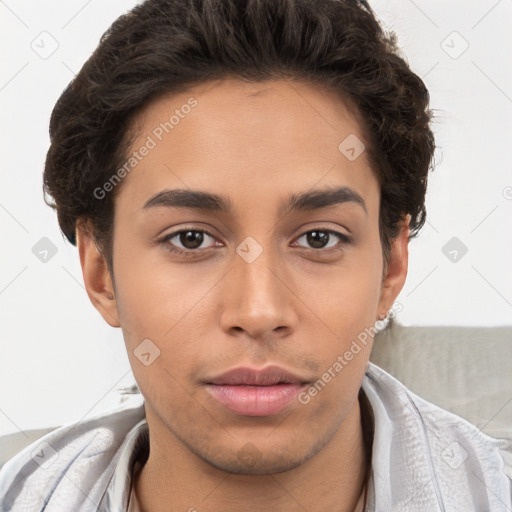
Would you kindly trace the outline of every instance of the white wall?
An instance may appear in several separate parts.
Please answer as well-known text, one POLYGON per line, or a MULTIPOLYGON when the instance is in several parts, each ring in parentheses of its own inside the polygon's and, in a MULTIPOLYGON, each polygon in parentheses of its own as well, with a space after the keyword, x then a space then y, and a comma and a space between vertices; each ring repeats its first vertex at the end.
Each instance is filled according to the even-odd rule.
MULTIPOLYGON (((55 214, 43 203, 41 177, 48 144, 48 118, 59 95, 93 50, 103 32, 118 15, 135 5, 134 0, 26 2, 0 1, 0 101, 2 121, 0 144, 2 183, 0 190, 0 217, 4 251, 0 251, 0 347, 0 435, 25 429, 64 424, 104 410, 114 401, 116 389, 133 381, 120 330, 109 328, 90 303, 85 291, 76 249, 61 238, 55 214), (31 249, 45 236, 55 245, 57 253, 45 264, 35 257, 31 249), (39 52, 49 51, 58 44, 55 52, 44 60, 30 47, 39 45, 39 52)), ((404 305, 398 320, 408 325, 510 325, 512 321, 512 175, 511 171, 512 67, 510 63, 512 4, 509 0, 415 0, 377 1, 372 4, 385 23, 397 31, 400 43, 413 69, 423 78, 431 92, 432 106, 436 111, 437 167, 431 178, 427 201, 428 221, 419 238, 411 242, 409 279, 398 300, 404 305), (459 262, 451 262, 443 252, 444 245, 455 236, 469 249, 459 262), (468 44, 467 51, 453 59, 468 44)))

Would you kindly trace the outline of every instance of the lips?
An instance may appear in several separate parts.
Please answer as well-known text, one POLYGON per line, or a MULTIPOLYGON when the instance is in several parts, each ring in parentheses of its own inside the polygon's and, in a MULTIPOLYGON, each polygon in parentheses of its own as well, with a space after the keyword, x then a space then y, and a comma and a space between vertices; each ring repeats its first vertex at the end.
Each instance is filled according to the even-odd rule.
POLYGON ((235 368, 216 377, 207 380, 207 384, 226 385, 266 386, 269 386, 281 383, 292 383, 299 384, 307 382, 307 379, 302 379, 294 374, 278 366, 270 366, 259 370, 246 367, 235 368))
POLYGON ((205 381, 205 388, 213 398, 223 406, 238 414, 248 416, 264 416, 276 414, 293 402, 299 392, 308 385, 308 381, 282 368, 275 366, 269 366, 261 370, 244 367, 239 367, 205 381))

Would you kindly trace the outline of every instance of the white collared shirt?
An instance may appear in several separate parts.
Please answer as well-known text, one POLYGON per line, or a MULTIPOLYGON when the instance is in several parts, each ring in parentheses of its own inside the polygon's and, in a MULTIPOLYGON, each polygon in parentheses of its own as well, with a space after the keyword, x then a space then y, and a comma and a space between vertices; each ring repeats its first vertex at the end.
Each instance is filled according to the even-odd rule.
MULTIPOLYGON (((372 454, 372 467, 366 512, 512 512, 512 441, 491 438, 467 421, 428 402, 408 390, 402 383, 369 361, 362 385, 374 413, 375 427, 372 454)), ((137 447, 148 443, 143 396, 134 394, 124 405, 107 413, 85 421, 60 427, 26 448, 5 464, 0 471, 0 512, 127 512, 131 488, 133 466, 137 459, 137 447)))

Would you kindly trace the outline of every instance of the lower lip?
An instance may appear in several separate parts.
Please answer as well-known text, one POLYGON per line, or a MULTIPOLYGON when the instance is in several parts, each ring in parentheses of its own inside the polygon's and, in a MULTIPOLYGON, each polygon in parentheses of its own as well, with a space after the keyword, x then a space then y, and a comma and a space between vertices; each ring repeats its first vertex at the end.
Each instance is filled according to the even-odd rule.
POLYGON ((282 410, 293 401, 306 384, 290 384, 292 383, 267 386, 225 385, 217 385, 209 384, 205 386, 208 392, 222 404, 232 411, 236 413, 248 416, 263 416, 275 414, 282 410))

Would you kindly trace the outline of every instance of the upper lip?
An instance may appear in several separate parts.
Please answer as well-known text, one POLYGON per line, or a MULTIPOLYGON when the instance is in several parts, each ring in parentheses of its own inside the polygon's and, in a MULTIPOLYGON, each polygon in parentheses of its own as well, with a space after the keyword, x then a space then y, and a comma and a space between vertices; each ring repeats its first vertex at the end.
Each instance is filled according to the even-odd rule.
POLYGON ((207 380, 206 384, 225 385, 251 385, 268 386, 283 383, 287 383, 302 384, 308 381, 278 366, 273 365, 260 369, 255 369, 247 367, 238 367, 230 370, 222 374, 207 380))

